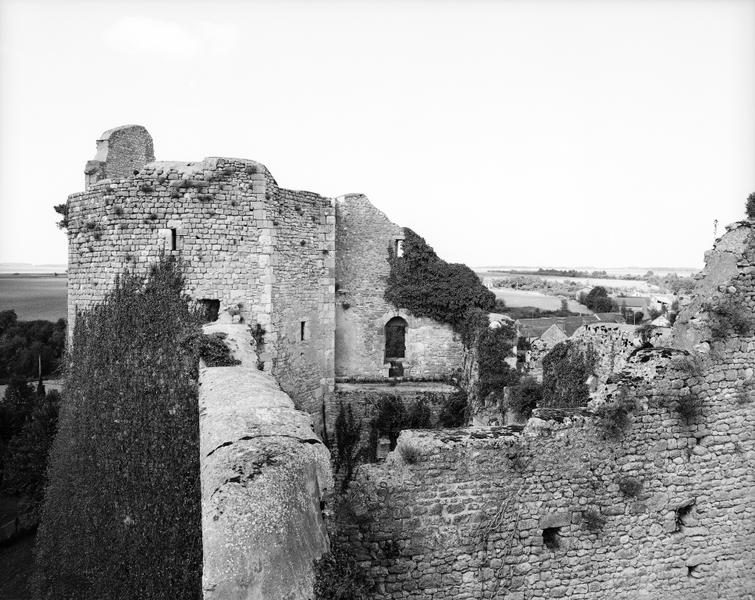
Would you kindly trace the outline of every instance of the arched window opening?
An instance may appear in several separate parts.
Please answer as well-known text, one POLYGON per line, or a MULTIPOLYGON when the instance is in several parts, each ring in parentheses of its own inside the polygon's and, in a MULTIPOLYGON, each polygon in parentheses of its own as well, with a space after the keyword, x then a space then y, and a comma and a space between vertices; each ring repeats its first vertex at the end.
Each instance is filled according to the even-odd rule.
POLYGON ((385 327, 385 358, 387 362, 393 359, 405 358, 406 354, 405 342, 405 338, 407 323, 402 317, 394 317, 388 321, 385 327))

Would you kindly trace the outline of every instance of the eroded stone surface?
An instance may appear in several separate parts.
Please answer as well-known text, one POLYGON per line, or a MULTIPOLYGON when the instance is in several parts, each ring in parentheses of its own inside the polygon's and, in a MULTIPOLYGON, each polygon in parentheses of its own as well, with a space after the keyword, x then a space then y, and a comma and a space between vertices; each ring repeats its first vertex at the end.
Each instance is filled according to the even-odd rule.
POLYGON ((207 333, 227 333, 227 343, 242 364, 230 367, 200 368, 200 433, 203 547, 203 587, 205 600, 260 600, 274 598, 309 599, 312 593, 313 561, 328 550, 328 539, 323 520, 321 503, 329 497, 333 484, 328 451, 313 431, 311 417, 295 409, 292 401, 270 375, 257 369, 257 359, 247 325, 216 324, 205 327, 207 333))

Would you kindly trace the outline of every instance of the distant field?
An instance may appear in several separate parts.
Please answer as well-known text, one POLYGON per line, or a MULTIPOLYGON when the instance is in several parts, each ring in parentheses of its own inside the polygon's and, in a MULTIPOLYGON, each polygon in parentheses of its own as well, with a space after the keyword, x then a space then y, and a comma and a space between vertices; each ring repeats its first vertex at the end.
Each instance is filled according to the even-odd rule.
POLYGON ((652 286, 645 281, 620 279, 606 279, 586 277, 572 277, 545 275, 539 275, 519 274, 515 275, 499 274, 488 272, 480 272, 479 275, 486 286, 490 286, 491 282, 496 279, 500 279, 510 277, 530 277, 546 281, 555 282, 570 282, 585 287, 602 286, 606 288, 620 289, 624 293, 648 294, 659 289, 655 286, 652 286))
MULTIPOLYGON (((517 290, 510 288, 496 288, 491 290, 495 293, 497 298, 503 299, 508 307, 534 307, 543 310, 559 310, 561 307, 561 299, 557 297, 542 294, 537 292, 517 290)), ((590 314, 592 312, 588 308, 573 300, 567 300, 569 310, 576 313, 590 314)))
POLYGON ((32 275, 0 275, 0 311, 13 309, 17 313, 19 320, 28 320, 43 319, 53 321, 67 317, 67 278, 63 274, 56 277, 32 275))

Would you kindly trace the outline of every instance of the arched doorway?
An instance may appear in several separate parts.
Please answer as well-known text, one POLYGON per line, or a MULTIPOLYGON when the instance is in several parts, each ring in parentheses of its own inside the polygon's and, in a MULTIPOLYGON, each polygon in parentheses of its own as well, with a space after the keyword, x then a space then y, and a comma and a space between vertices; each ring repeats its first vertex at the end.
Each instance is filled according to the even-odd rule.
POLYGON ((405 334, 406 335, 407 322, 402 317, 394 317, 385 324, 385 362, 390 362, 389 376, 394 377, 403 375, 403 365, 400 359, 406 358, 405 334))

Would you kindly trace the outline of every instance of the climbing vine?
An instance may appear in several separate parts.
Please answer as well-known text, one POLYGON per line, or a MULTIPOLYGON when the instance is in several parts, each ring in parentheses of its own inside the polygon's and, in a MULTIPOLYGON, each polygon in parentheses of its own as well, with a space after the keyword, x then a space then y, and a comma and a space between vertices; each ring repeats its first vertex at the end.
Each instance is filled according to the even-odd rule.
POLYGON ((464 264, 448 263, 438 257, 434 250, 427 244, 425 240, 410 229, 404 228, 403 256, 396 256, 392 248, 388 248, 388 261, 390 265, 390 271, 384 295, 386 301, 400 308, 406 309, 418 317, 428 317, 440 322, 449 324, 459 333, 463 332, 468 310, 475 308, 491 312, 495 306, 495 294, 484 286, 474 271, 464 264))
POLYGON ((556 408, 585 406, 589 400, 589 390, 586 383, 588 378, 592 373, 596 362, 596 355, 592 347, 582 348, 571 340, 567 340, 556 345, 543 359, 543 391, 542 406, 556 408))

